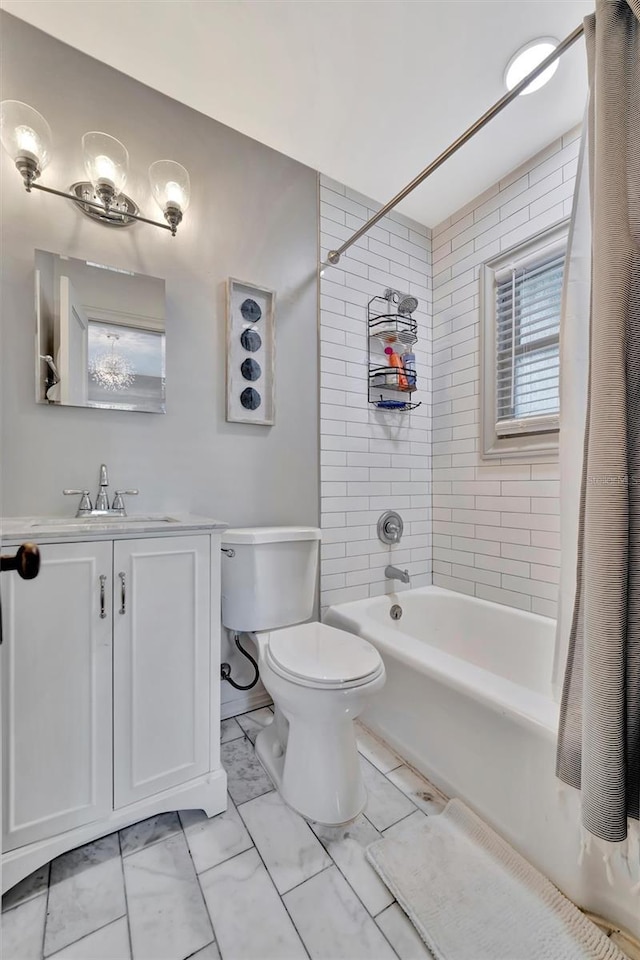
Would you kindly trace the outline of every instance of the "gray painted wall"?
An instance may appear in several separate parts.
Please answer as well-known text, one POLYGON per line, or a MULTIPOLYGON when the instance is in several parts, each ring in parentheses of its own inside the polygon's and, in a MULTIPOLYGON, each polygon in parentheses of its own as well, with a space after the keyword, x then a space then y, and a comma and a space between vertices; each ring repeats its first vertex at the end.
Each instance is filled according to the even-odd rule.
POLYGON ((146 170, 153 160, 169 157, 185 164, 192 177, 192 202, 177 237, 143 224, 115 231, 91 222, 64 200, 36 192, 28 197, 9 157, 2 151, 0 174, 2 181, 2 362, 2 515, 69 514, 76 502, 62 497, 62 487, 96 487, 100 462, 107 461, 113 486, 140 487, 135 511, 191 511, 220 518, 236 525, 277 523, 318 524, 317 253, 317 177, 314 171, 212 120, 53 39, 16 18, 1 13, 2 52, 1 97, 29 102, 48 119, 54 134, 54 154, 42 183, 62 189, 84 177, 80 139, 87 130, 101 129, 120 139, 129 149, 131 170, 127 190, 146 215, 162 217, 150 194, 146 170), (167 297, 167 415, 37 406, 34 400, 34 342, 33 279, 35 247, 165 278, 167 297), (229 275, 276 290, 276 424, 272 428, 225 423, 225 324, 223 283, 229 275))
POLYGON ((192 177, 192 202, 177 237, 143 224, 117 231, 89 221, 69 202, 37 192, 28 197, 9 157, 2 151, 2 514, 66 514, 76 505, 60 495, 63 486, 96 486, 99 463, 106 460, 114 484, 140 487, 136 510, 188 510, 218 517, 235 524, 318 523, 317 384, 317 179, 314 171, 162 95, 8 15, 2 13, 2 97, 29 102, 48 119, 54 134, 54 156, 41 181, 61 189, 84 177, 80 139, 86 130, 103 129, 124 142, 130 153, 131 174, 127 190, 147 215, 162 217, 150 194, 146 172, 151 161, 168 156, 185 164, 192 177), (167 416, 37 406, 34 401, 34 361, 33 264, 35 247, 85 258, 165 278, 167 297, 167 416), (225 324, 223 283, 229 275, 277 290, 277 368, 276 425, 272 428, 225 423, 225 324))

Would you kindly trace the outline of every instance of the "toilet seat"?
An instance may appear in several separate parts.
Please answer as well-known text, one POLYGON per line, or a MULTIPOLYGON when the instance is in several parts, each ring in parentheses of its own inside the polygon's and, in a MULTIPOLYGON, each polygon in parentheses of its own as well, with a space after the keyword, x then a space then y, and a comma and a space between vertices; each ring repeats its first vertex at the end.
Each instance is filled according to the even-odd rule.
POLYGON ((340 689, 356 687, 370 682, 379 676, 384 669, 382 660, 377 650, 368 641, 349 633, 318 622, 298 625, 270 632, 267 641, 267 657, 269 665, 278 675, 299 685, 321 689, 340 689))

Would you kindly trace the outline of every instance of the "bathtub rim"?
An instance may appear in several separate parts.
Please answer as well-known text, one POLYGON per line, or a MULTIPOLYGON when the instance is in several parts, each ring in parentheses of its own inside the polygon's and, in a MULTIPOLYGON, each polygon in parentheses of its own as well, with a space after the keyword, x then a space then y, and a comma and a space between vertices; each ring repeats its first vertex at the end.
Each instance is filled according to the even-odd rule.
MULTIPOLYGON (((371 604, 379 607, 386 602, 402 604, 402 599, 407 593, 429 596, 441 595, 453 598, 463 597, 472 603, 495 609, 505 605, 430 585, 406 591, 332 605, 325 613, 323 621, 369 640, 381 654, 397 660, 412 669, 427 675, 459 693, 469 696, 486 707, 501 714, 507 713, 519 724, 536 731, 556 743, 559 717, 559 705, 553 695, 552 680, 550 675, 548 695, 528 688, 416 638, 398 628, 388 628, 366 613, 371 604)), ((505 607, 515 615, 548 625, 555 622, 551 618, 514 608, 505 607)))

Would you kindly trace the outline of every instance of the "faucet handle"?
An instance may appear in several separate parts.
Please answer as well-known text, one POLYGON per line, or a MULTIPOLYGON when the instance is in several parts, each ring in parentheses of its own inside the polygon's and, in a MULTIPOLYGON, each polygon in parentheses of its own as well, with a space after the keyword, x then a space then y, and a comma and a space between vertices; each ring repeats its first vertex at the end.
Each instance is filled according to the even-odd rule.
POLYGON ((89 490, 73 489, 63 489, 63 495, 68 496, 77 495, 82 496, 78 507, 77 516, 92 511, 92 504, 90 499, 89 490))
POLYGON ((125 510, 125 505, 123 499, 123 495, 131 496, 140 494, 138 489, 130 489, 126 490, 116 490, 112 506, 112 510, 123 511, 125 510))

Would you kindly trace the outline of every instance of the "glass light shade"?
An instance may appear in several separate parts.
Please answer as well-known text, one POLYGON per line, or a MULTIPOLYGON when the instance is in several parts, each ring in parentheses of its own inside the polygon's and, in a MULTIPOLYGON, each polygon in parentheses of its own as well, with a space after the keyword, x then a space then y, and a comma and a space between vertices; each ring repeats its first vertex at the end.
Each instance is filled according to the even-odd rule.
MULTIPOLYGON (((511 90, 545 59, 558 45, 558 41, 553 38, 540 38, 529 43, 516 52, 509 62, 505 72, 505 84, 508 90, 511 90)), ((527 95, 539 89, 548 82, 557 70, 559 61, 557 59, 545 70, 521 91, 520 96, 527 95)))
POLYGON ((0 139, 4 148, 14 161, 24 157, 37 163, 39 171, 43 170, 50 161, 52 149, 52 134, 48 123, 40 113, 27 104, 14 100, 5 100, 0 105, 0 139))
POLYGON ((161 210, 165 213, 168 207, 177 207, 183 214, 188 207, 190 200, 190 180, 188 171, 179 163, 169 160, 160 160, 153 163, 149 169, 149 177, 153 195, 161 210))
POLYGON ((93 131, 83 134, 82 141, 85 169, 89 180, 97 191, 100 186, 112 186, 115 197, 122 192, 126 183, 129 165, 129 158, 127 150, 120 141, 102 132, 93 131))

